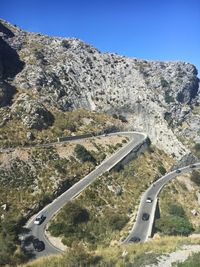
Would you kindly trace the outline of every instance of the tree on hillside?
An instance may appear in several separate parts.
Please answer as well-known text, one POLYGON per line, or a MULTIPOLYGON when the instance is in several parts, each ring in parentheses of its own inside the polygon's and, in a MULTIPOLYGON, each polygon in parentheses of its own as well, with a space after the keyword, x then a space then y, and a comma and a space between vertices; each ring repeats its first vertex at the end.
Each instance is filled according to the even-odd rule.
POLYGON ((193 228, 191 224, 188 220, 188 219, 182 217, 171 215, 166 215, 157 220, 155 225, 156 229, 164 234, 169 235, 181 235, 188 236, 193 230, 193 228))
POLYGON ((19 249, 18 253, 16 253, 17 246, 18 244, 18 240, 17 238, 19 230, 19 227, 16 222, 12 221, 7 221, 9 220, 5 219, 0 223, 0 266, 2 266, 7 265, 5 266, 15 265, 21 263, 25 258, 25 256, 21 250, 19 249))
POLYGON ((83 162, 89 161, 93 163, 96 163, 96 160, 91 153, 92 152, 90 152, 83 146, 79 144, 78 143, 75 147, 74 151, 75 151, 77 158, 81 160, 83 162))

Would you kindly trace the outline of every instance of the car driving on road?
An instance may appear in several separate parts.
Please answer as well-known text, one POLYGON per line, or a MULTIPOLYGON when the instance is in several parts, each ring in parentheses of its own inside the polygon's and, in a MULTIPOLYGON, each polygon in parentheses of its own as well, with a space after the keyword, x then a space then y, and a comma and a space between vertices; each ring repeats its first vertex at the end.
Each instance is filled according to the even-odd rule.
POLYGON ((193 164, 193 165, 188 166, 191 168, 195 168, 197 166, 193 164))
POLYGON ((140 242, 141 239, 139 237, 135 236, 134 236, 132 237, 131 237, 129 241, 132 242, 136 243, 140 242))
POLYGON ((178 169, 177 168, 176 173, 180 173, 181 171, 182 170, 178 169))
POLYGON ((142 218, 142 220, 147 221, 149 218, 149 214, 147 213, 143 213, 142 218))
POLYGON ((146 202, 146 203, 150 203, 154 200, 150 197, 147 197, 146 202))
POLYGON ((34 224, 39 225, 45 220, 45 216, 42 214, 38 215, 35 219, 34 224))

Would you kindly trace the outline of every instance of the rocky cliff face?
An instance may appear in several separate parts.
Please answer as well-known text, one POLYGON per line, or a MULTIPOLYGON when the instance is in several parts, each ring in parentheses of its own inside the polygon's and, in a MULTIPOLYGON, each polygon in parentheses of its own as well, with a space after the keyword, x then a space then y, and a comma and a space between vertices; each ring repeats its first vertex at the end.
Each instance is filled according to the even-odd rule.
MULTIPOLYGON (((15 89, 19 91, 10 107, 10 113, 16 108, 16 102, 23 106, 22 113, 22 121, 28 125, 37 125, 36 121, 29 123, 27 118, 29 109, 32 117, 39 110, 38 117, 41 122, 46 116, 48 120, 45 127, 49 125, 52 120, 48 112, 48 107, 53 107, 66 111, 81 107, 92 110, 125 115, 128 121, 127 128, 146 132, 154 144, 180 159, 184 154, 188 153, 188 149, 179 142, 175 134, 179 134, 176 126, 190 118, 190 122, 194 120, 192 109, 193 105, 199 105, 198 94, 199 82, 196 69, 193 65, 183 62, 160 62, 148 61, 125 57, 110 53, 103 54, 93 47, 77 39, 71 38, 57 38, 25 32, 4 21, 0 21, 0 102, 1 108, 11 102, 15 89), (34 101, 38 102, 35 109, 27 106, 35 105, 34 101), (18 93, 23 90, 23 97, 18 93)), ((196 136, 196 129, 199 124, 195 124, 194 129, 190 132, 190 136, 196 136)), ((199 116, 195 121, 200 121, 199 116)), ((43 124, 39 123, 41 129, 43 124)))

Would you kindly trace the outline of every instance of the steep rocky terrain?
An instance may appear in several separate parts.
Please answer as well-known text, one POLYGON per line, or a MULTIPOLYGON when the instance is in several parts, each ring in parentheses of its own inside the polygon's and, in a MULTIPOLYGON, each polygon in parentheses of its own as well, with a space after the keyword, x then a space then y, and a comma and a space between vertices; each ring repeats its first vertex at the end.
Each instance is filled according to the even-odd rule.
POLYGON ((191 64, 183 62, 168 62, 148 61, 125 57, 110 53, 102 53, 93 47, 75 38, 56 38, 23 31, 17 27, 1 20, 0 25, 0 105, 2 110, 7 108, 7 113, 1 120, 8 120, 12 114, 18 112, 22 122, 27 128, 43 130, 53 123, 52 109, 67 111, 79 108, 116 114, 125 116, 128 121, 127 128, 146 132, 154 144, 178 159, 190 151, 176 138, 181 135, 190 139, 199 135, 200 117, 197 111, 194 115, 193 110, 196 109, 200 102, 198 95, 199 81, 196 68, 191 64))

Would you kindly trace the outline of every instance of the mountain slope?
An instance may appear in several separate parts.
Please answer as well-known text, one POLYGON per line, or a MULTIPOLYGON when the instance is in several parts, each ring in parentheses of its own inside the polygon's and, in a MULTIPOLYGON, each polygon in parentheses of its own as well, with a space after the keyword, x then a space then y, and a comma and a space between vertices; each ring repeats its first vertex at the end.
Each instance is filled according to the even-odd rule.
MULTIPOLYGON (((6 22, 0 20, 0 79, 1 83, 0 96, 0 106, 6 106, 11 102, 14 94, 13 104, 9 110, 12 114, 17 105, 26 106, 26 110, 22 110, 22 115, 33 109, 37 101, 38 109, 43 112, 34 111, 40 116, 49 115, 48 110, 55 108, 62 111, 67 111, 80 108, 96 111, 101 111, 113 114, 121 114, 128 119, 127 128, 146 132, 154 144, 178 159, 190 152, 175 136, 186 132, 182 128, 177 132, 179 125, 188 118, 193 122, 192 106, 198 103, 198 95, 199 81, 196 68, 191 64, 183 62, 160 62, 148 61, 125 57, 110 53, 102 53, 93 47, 75 38, 57 38, 26 32, 6 22), (9 65, 4 56, 6 51, 11 51, 9 61, 13 63, 9 65), (12 69, 11 65, 17 66, 12 69)), ((190 124, 190 138, 197 135, 196 129, 198 125, 190 124)), ((47 122, 44 127, 49 127, 47 122)))

